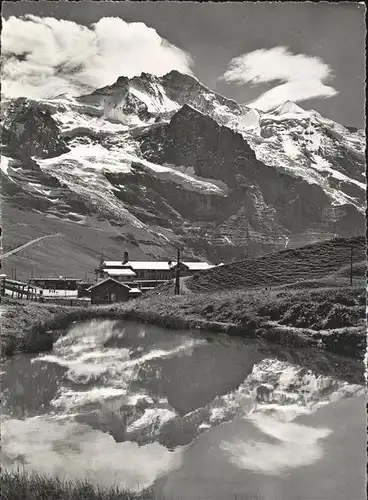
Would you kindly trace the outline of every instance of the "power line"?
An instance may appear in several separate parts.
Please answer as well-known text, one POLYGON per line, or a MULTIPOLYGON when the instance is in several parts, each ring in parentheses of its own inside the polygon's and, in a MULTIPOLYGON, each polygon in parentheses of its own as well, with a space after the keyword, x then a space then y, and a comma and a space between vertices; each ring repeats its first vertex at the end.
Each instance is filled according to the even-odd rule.
POLYGON ((177 258, 176 274, 175 281, 175 295, 179 295, 180 293, 180 249, 178 249, 177 258))
POLYGON ((353 245, 351 245, 350 248, 350 286, 352 286, 353 282, 353 245))

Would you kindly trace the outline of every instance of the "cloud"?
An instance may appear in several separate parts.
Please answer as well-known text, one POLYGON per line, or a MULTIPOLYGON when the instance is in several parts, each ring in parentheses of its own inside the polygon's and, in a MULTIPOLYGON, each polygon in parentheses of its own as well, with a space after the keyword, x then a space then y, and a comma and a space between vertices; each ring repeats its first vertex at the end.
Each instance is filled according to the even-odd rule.
POLYGON ((327 97, 331 97, 337 94, 336 90, 333 88, 325 85, 321 82, 317 80, 307 80, 301 81, 290 82, 277 86, 261 95, 254 101, 247 106, 266 111, 272 109, 289 100, 289 101, 298 102, 313 98, 327 97))
POLYGON ((271 82, 283 82, 260 96, 248 106, 257 108, 266 111, 275 107, 288 100, 296 102, 318 97, 330 97, 338 93, 335 89, 322 83, 332 74, 330 67, 317 57, 313 57, 303 54, 292 54, 287 47, 279 46, 269 49, 261 49, 242 55, 231 60, 227 70, 223 76, 224 80, 230 83, 245 84, 245 83, 256 84, 271 82))
POLYGON ((2 460, 5 467, 10 470, 15 470, 24 463, 24 468, 30 472, 35 470, 39 473, 80 480, 86 479, 102 487, 108 487, 114 484, 123 489, 137 490, 150 487, 157 478, 179 468, 182 462, 183 448, 178 448, 171 452, 157 442, 141 446, 131 441, 116 442, 110 434, 94 429, 87 425, 65 420, 59 420, 46 417, 36 417, 23 420, 8 419, 2 423, 2 460))
POLYGON ((229 461, 239 468, 251 470, 257 473, 278 476, 293 469, 314 464, 323 457, 324 451, 321 441, 329 436, 332 431, 326 428, 316 428, 288 422, 279 422, 273 418, 258 414, 248 417, 264 434, 264 439, 254 442, 237 438, 236 441, 223 441, 219 446, 227 456, 229 461), (273 442, 269 442, 268 438, 273 438, 273 442))
POLYGON ((3 21, 1 37, 2 51, 2 92, 9 96, 50 97, 63 93, 77 95, 113 83, 120 76, 132 77, 145 72, 160 76, 174 69, 186 73, 191 73, 191 56, 165 40, 152 28, 140 22, 128 23, 119 18, 102 18, 96 23, 88 27, 69 21, 28 15, 22 18, 12 17, 3 21))

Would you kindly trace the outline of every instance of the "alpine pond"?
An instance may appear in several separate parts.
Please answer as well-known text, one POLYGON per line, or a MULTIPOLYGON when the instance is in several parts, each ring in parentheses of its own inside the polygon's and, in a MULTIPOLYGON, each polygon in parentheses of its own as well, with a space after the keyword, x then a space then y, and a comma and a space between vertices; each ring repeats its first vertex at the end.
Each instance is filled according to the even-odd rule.
POLYGON ((151 486, 168 498, 210 498, 216 500, 231 498, 294 499, 364 499, 365 477, 365 435, 364 366, 358 362, 307 349, 293 351, 252 341, 189 331, 173 331, 143 324, 108 320, 75 324, 61 336, 50 353, 34 356, 22 354, 6 361, 2 374, 2 464, 8 469, 20 467, 69 478, 88 478, 100 485, 115 484, 135 490, 151 486), (257 386, 274 387, 269 400, 255 402, 257 386))

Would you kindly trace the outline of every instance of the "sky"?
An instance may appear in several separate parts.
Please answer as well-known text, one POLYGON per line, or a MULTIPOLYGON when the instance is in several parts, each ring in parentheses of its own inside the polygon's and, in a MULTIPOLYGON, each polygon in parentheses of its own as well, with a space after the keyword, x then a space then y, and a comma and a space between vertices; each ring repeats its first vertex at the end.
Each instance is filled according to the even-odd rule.
POLYGON ((1 36, 2 48, 2 92, 8 95, 27 95, 31 97, 48 97, 65 92, 79 94, 113 83, 121 75, 132 77, 144 71, 160 76, 173 69, 192 74, 208 87, 241 103, 267 111, 290 99, 306 109, 315 109, 324 116, 348 126, 363 127, 365 110, 365 5, 354 2, 300 2, 228 2, 222 3, 168 2, 44 2, 2 2, 3 27, 1 36))

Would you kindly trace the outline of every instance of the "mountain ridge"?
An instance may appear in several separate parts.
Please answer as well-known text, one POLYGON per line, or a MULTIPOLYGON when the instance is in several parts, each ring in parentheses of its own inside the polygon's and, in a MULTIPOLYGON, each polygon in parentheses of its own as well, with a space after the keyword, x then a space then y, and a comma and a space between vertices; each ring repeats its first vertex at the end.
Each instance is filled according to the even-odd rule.
MULTIPOLYGON (((69 224, 93 227, 101 233, 107 226, 120 240, 122 254, 123 242, 152 259, 174 255, 178 245, 188 258, 204 258, 216 262, 297 246, 337 236, 348 237, 363 233, 365 204, 364 150, 365 140, 363 131, 351 131, 313 111, 306 111, 294 103, 288 102, 267 113, 249 108, 208 89, 194 77, 174 71, 160 78, 145 74, 132 78, 120 77, 114 84, 77 98, 63 96, 53 99, 14 99, 3 103, 2 133, 3 214, 6 235, 6 206, 21 212, 28 209, 69 224), (125 238, 128 227, 139 233, 134 240, 125 238), (52 179, 60 183, 56 189, 52 179)), ((96 258, 101 251, 96 240, 96 258)))

